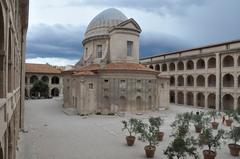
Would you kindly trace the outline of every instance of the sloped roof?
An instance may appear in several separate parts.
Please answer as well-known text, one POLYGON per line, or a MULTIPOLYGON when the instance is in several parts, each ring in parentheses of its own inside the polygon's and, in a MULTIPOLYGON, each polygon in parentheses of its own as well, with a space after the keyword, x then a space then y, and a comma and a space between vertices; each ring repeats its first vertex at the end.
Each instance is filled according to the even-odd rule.
POLYGON ((60 71, 62 70, 55 68, 52 66, 48 64, 34 64, 26 63, 26 73, 42 73, 55 74, 59 74, 62 72, 60 71))

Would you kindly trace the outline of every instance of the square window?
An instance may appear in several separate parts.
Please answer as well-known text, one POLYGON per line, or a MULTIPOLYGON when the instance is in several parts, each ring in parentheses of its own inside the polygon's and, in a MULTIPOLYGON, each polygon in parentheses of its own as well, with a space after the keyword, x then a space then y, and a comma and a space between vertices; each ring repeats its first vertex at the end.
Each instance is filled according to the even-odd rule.
POLYGON ((132 56, 133 46, 133 41, 127 41, 127 56, 132 56))
POLYGON ((110 81, 106 79, 105 78, 104 82, 107 83, 110 81))
POLYGON ((93 89, 93 83, 89 83, 89 89, 93 89))

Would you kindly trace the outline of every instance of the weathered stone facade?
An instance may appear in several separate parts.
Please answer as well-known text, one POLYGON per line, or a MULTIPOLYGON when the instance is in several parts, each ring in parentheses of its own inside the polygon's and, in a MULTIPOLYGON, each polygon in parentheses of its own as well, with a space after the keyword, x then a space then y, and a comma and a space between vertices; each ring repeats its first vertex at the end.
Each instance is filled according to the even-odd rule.
POLYGON ((161 73, 161 74, 170 76, 170 102, 181 105, 186 105, 205 108, 210 108, 218 110, 235 109, 240 108, 240 40, 234 41, 197 48, 154 56, 141 59, 141 63, 161 73))
POLYGON ((64 91, 64 108, 76 108, 80 114, 86 114, 99 112, 103 114, 121 112, 143 112, 156 110, 162 107, 168 108, 169 104, 168 96, 169 92, 169 78, 159 75, 159 72, 147 68, 139 63, 139 34, 141 33, 141 29, 134 19, 129 19, 121 12, 115 9, 109 9, 102 12, 91 21, 88 27, 83 41, 84 53, 80 62, 76 65, 76 69, 67 71, 64 72, 64 91))
POLYGON ((18 136, 20 128, 23 128, 24 112, 24 95, 25 55, 26 36, 28 23, 28 7, 29 3, 28 0, 0 0, 0 159, 16 159, 16 153, 18 136))

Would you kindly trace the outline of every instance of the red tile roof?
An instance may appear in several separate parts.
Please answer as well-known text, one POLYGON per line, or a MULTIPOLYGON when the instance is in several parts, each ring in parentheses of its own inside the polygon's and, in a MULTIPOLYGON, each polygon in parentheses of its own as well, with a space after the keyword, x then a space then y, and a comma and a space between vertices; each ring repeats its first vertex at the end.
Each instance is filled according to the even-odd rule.
POLYGON ((61 72, 61 70, 53 67, 54 66, 52 66, 48 64, 34 64, 26 63, 26 73, 41 73, 56 74, 60 74, 61 72))

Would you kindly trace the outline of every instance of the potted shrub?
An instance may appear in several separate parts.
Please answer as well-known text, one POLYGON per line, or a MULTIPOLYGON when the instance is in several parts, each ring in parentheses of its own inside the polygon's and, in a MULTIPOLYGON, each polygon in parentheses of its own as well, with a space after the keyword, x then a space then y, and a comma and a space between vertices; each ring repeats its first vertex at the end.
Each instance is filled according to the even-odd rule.
POLYGON ((123 130, 128 130, 126 131, 130 134, 127 136, 126 137, 127 145, 130 146, 132 146, 134 144, 136 136, 135 138, 134 134, 135 136, 140 130, 141 124, 142 126, 142 121, 134 118, 130 118, 128 122, 124 120, 122 121, 123 125, 123 126, 122 130, 125 131, 123 130))
POLYGON ((208 149, 207 150, 203 150, 203 153, 204 159, 215 159, 216 155, 217 155, 216 150, 221 145, 220 138, 221 140, 224 134, 224 130, 218 130, 217 134, 215 135, 213 135, 213 130, 210 128, 205 128, 204 130, 203 128, 202 136, 203 134, 202 138, 199 138, 199 144, 202 145, 206 144, 208 147, 208 149), (214 147, 214 151, 213 149, 214 147))
POLYGON ((208 113, 211 117, 213 120, 211 123, 212 124, 212 128, 216 130, 217 128, 218 130, 218 126, 219 124, 220 123, 216 122, 216 117, 218 116, 218 112, 214 110, 213 111, 209 111, 208 113))
POLYGON ((177 126, 177 131, 171 136, 174 136, 175 137, 173 141, 172 141, 164 152, 165 155, 167 155, 168 159, 172 159, 176 158, 178 159, 185 158, 188 156, 192 156, 196 159, 200 158, 199 157, 197 152, 197 148, 195 147, 197 143, 195 139, 193 137, 189 137, 188 133, 189 131, 188 125, 187 122, 181 122, 183 123, 177 126))
POLYGON ((240 145, 236 143, 240 140, 240 127, 234 127, 231 129, 232 130, 228 132, 228 137, 234 141, 234 143, 228 144, 228 146, 230 150, 231 155, 234 156, 239 156, 240 149, 240 145))
POLYGON ((236 115, 237 115, 235 111, 231 109, 232 110, 226 110, 225 113, 228 118, 226 120, 226 126, 230 126, 229 127, 232 125, 234 117, 236 117, 236 115))
POLYGON ((145 153, 147 158, 153 158, 155 153, 156 147, 156 146, 158 143, 156 134, 157 130, 156 127, 153 126, 148 124, 144 124, 144 126, 140 133, 141 133, 142 139, 143 141, 147 140, 149 144, 144 147, 145 153))
POLYGON ((204 124, 203 116, 204 118, 204 112, 199 112, 201 113, 195 114, 193 115, 192 120, 194 124, 196 132, 198 133, 202 133, 201 132, 203 128, 204 124))
POLYGON ((164 134, 165 133, 160 131, 160 127, 163 123, 163 118, 162 120, 160 116, 158 117, 150 117, 149 120, 150 125, 155 127, 157 131, 156 132, 156 136, 158 141, 162 141, 164 134))

